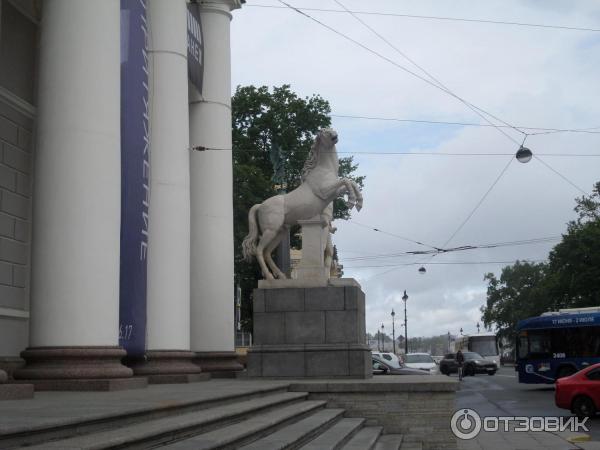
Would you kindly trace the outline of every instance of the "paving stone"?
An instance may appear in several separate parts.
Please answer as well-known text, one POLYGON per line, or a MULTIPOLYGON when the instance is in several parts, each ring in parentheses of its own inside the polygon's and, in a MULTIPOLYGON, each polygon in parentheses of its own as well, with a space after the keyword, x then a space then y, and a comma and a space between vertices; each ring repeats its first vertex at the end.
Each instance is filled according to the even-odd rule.
POLYGON ((378 439, 375 446, 375 450, 399 450, 403 439, 403 435, 399 434, 388 434, 386 435, 381 435, 378 439))

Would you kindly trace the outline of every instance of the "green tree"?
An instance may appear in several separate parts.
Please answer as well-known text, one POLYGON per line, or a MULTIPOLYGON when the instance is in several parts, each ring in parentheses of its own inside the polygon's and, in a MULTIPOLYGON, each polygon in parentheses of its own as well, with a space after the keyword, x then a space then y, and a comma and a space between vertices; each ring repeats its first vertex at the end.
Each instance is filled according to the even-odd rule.
POLYGON ((517 322, 525 318, 538 315, 548 310, 551 302, 547 296, 545 278, 547 270, 547 264, 522 262, 517 261, 514 265, 503 267, 499 280, 492 272, 487 274, 483 277, 488 283, 486 305, 482 307, 482 318, 486 328, 495 325, 499 338, 507 338, 513 340, 517 322))
MULTIPOLYGON (((271 89, 265 86, 238 86, 232 100, 232 117, 234 197, 235 282, 242 287, 242 321, 245 329, 250 331, 252 314, 251 301, 252 292, 261 276, 260 270, 256 262, 249 264, 242 259, 241 243, 248 231, 248 212, 251 207, 276 194, 279 188, 290 191, 299 186, 303 166, 317 132, 331 125, 329 103, 318 95, 302 98, 290 90, 289 84, 271 89), (272 158, 274 146, 280 151, 276 162, 281 169, 275 178, 272 158)), ((364 177, 354 175, 357 167, 352 158, 340 158, 340 176, 351 178, 363 187, 364 177)), ((337 200, 334 205, 334 219, 348 219, 351 213, 343 201, 337 200)), ((292 245, 297 247, 299 243, 295 233, 292 229, 292 245)))
POLYGON ((566 234, 562 236, 561 242, 554 247, 549 256, 548 280, 549 294, 553 301, 555 308, 600 306, 600 181, 594 187, 592 194, 576 199, 576 204, 575 210, 579 216, 576 220, 569 222, 566 234))

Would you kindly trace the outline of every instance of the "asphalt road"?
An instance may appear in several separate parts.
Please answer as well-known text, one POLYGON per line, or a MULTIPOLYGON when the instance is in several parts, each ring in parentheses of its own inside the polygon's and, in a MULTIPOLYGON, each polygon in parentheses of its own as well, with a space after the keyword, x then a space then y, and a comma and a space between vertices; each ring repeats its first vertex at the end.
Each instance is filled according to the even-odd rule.
MULTIPOLYGON (((556 407, 554 401, 554 385, 537 385, 519 384, 513 367, 502 367, 493 377, 486 374, 466 377, 462 381, 457 397, 457 408, 470 408, 478 412, 482 416, 572 416, 570 411, 562 409, 556 407)), ((594 441, 600 441, 600 414, 593 419, 587 421, 590 435, 594 441)))

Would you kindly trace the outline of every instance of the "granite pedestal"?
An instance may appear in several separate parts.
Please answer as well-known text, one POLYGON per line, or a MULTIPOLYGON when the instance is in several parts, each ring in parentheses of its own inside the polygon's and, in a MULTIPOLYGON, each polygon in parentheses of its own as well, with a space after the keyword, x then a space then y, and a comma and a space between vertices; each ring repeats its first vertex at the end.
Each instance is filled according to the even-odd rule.
POLYGON ((365 344, 365 297, 359 285, 349 278, 346 283, 338 281, 336 286, 309 287, 298 287, 297 282, 291 287, 286 287, 285 281, 270 288, 259 288, 254 291, 254 344, 248 351, 247 369, 249 377, 302 378, 370 378, 372 373, 370 348, 365 344))

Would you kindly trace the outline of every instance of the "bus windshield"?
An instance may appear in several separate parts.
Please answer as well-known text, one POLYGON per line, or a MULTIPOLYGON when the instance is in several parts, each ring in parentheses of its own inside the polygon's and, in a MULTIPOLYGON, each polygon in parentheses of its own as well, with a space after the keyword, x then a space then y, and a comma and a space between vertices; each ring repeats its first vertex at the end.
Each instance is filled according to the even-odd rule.
POLYGON ((488 356, 494 356, 498 355, 496 340, 496 336, 489 336, 483 337, 471 336, 470 350, 477 353, 485 357, 488 356))

